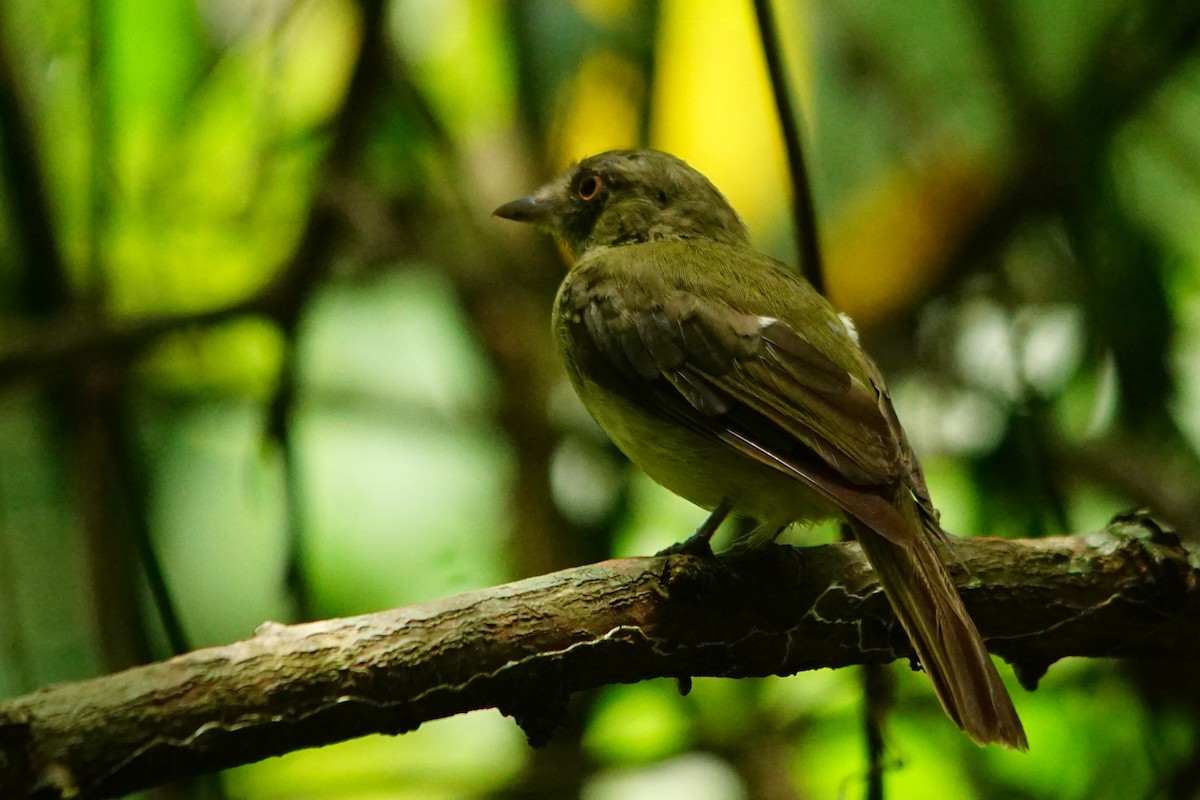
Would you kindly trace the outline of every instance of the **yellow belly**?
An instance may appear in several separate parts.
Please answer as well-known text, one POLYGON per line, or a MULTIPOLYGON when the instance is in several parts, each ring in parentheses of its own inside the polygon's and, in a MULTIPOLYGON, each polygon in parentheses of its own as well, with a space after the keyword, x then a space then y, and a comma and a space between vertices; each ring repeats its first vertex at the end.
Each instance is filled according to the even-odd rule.
POLYGON ((725 443, 711 439, 645 411, 627 400, 572 372, 572 380, 579 395, 592 416, 623 453, 656 482, 678 495, 710 511, 726 499, 731 502, 735 513, 758 520, 762 528, 774 531, 790 523, 820 520, 841 516, 840 510, 794 478, 744 455, 725 443))

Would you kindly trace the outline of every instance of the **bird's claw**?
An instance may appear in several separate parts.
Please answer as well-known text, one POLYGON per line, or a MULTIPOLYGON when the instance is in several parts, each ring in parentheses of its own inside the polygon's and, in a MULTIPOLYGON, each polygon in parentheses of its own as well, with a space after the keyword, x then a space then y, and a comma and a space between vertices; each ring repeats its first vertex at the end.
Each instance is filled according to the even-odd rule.
POLYGON ((687 555, 708 559, 715 558, 710 541, 710 535, 703 531, 698 531, 684 541, 676 543, 658 552, 656 556, 687 555))

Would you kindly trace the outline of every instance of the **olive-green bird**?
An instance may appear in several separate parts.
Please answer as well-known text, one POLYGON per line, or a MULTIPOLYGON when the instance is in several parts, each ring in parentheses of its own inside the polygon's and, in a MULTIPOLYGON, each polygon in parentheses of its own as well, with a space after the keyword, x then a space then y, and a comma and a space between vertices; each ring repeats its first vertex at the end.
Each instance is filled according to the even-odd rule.
POLYGON ((751 247, 745 225, 713 183, 678 158, 655 151, 613 151, 587 158, 530 195, 497 208, 496 216, 533 224, 554 234, 572 263, 554 303, 553 332, 581 401, 618 447, 656 482, 713 513, 697 534, 704 540, 730 512, 753 518, 770 537, 792 523, 838 518, 848 522, 880 581, 949 717, 976 741, 1026 750, 1027 739, 1011 701, 941 559, 939 548, 946 536, 878 370, 860 346, 853 326, 791 268, 751 247))

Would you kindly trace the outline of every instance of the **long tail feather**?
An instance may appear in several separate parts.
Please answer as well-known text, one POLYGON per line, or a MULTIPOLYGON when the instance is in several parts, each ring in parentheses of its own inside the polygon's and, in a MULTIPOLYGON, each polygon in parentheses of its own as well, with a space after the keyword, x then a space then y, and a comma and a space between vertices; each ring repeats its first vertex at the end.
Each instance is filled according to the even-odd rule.
POLYGON ((924 530, 911 538, 911 543, 902 545, 884 537, 854 520, 851 524, 866 556, 878 575, 889 601, 907 633, 945 711, 962 730, 980 744, 996 743, 1017 750, 1026 750, 1029 744, 1011 700, 994 666, 978 631, 968 614, 932 540, 933 534, 924 530))

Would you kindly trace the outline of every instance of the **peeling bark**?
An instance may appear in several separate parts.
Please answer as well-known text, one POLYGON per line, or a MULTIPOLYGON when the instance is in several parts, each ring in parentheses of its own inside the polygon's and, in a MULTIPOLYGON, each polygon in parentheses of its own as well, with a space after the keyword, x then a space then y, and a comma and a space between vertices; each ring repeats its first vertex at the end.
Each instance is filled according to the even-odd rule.
MULTIPOLYGON (((550 735, 571 692, 656 677, 788 675, 800 671, 911 658, 909 646, 856 543, 800 549, 774 546, 708 561, 685 555, 609 561, 390 611, 289 626, 267 622, 252 638, 81 682, 56 685, 0 704, 0 796, 8 798, 114 797, 163 782, 372 733, 402 734, 429 720, 492 706, 516 718, 534 742, 550 735)), ((1030 689, 1051 664, 1066 656, 1200 660, 1200 599, 1197 559, 1145 517, 1117 521, 1101 533, 1043 540, 955 539, 952 572, 991 650, 1014 665, 1030 689)))

